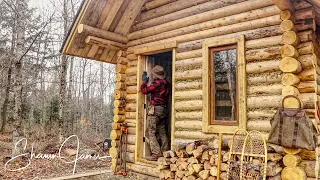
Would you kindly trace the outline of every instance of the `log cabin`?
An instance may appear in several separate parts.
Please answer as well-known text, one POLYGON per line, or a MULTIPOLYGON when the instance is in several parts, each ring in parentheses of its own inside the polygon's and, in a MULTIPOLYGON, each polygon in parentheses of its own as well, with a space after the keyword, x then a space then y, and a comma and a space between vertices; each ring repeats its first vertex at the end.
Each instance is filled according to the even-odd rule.
MULTIPOLYGON (((120 123, 127 122, 129 129, 127 155, 127 167, 132 171, 150 176, 159 177, 160 170, 157 162, 146 160, 146 156, 151 153, 145 141, 146 119, 146 109, 149 97, 140 93, 141 77, 144 70, 148 72, 155 64, 165 67, 166 77, 172 86, 169 105, 170 112, 167 119, 167 133, 173 150, 182 144, 208 138, 219 140, 218 146, 223 146, 224 139, 229 139, 235 131, 239 129, 260 131, 266 139, 271 128, 270 121, 277 109, 282 106, 282 98, 290 94, 300 98, 303 108, 318 128, 320 123, 317 113, 320 90, 320 50, 319 45, 320 33, 317 29, 320 24, 320 0, 314 0, 165 0, 83 0, 76 17, 62 47, 63 54, 116 64, 116 80, 114 96, 114 120, 110 136, 113 140, 110 152, 112 159, 112 167, 116 167, 116 161, 120 123)), ((319 154, 315 151, 297 151, 280 155, 279 152, 269 154, 270 163, 276 164, 267 173, 270 179, 318 179, 319 164, 318 159, 319 154), (282 156, 287 163, 282 164, 282 156)), ((219 147, 215 157, 219 160, 214 169, 217 177, 205 176, 210 179, 226 179, 225 156, 226 152, 219 147)), ((284 101, 284 108, 299 108, 299 101, 294 98, 289 98, 284 101)), ((160 178, 165 179, 175 177, 182 180, 186 173, 185 168, 160 178)))

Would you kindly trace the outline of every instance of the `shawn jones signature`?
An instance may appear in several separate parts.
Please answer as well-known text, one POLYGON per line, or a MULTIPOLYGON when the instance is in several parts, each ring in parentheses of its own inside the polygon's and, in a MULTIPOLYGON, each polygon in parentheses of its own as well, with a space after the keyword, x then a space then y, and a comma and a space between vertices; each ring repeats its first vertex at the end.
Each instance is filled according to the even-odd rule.
MULTIPOLYGON (((33 158, 34 159, 60 159, 65 163, 72 163, 74 164, 73 169, 73 175, 75 172, 78 159, 79 160, 89 159, 96 160, 100 159, 109 158, 110 156, 101 156, 98 154, 94 154, 96 155, 92 156, 89 154, 79 154, 79 139, 76 135, 72 135, 67 138, 62 144, 59 149, 58 155, 54 154, 49 154, 35 153, 34 151, 33 144, 32 146, 30 155, 29 153, 20 154, 13 157, 5 163, 5 169, 8 171, 17 171, 22 170, 26 168, 31 164, 33 158), (65 143, 72 138, 76 138, 77 140, 77 147, 76 154, 73 160, 72 161, 68 161, 64 160, 67 159, 61 155, 61 151, 65 143), (7 167, 12 162, 19 157, 23 157, 27 158, 28 162, 28 164, 22 167, 15 169, 11 169, 7 167)), ((15 145, 15 150, 14 148, 15 152, 20 142, 24 141, 23 147, 24 145, 24 150, 26 150, 27 144, 27 140, 28 139, 24 138, 18 141, 15 145)))

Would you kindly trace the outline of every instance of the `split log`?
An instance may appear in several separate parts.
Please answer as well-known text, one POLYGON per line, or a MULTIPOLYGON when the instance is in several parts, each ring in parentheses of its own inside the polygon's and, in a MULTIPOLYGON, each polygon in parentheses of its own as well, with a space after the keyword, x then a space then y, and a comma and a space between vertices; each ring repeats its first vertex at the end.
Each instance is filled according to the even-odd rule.
POLYGON ((248 75, 247 80, 248 85, 250 85, 262 83, 279 83, 281 82, 282 72, 278 72, 280 71, 276 72, 275 72, 255 74, 248 75))
POLYGON ((277 162, 283 159, 283 155, 278 153, 268 153, 268 160, 272 161, 273 162, 277 162))
POLYGON ((252 97, 248 97, 247 100, 247 106, 249 109, 262 108, 274 107, 273 108, 281 107, 282 96, 280 95, 275 95, 271 96, 266 96, 252 97), (260 103, 263 102, 265 103, 260 103))
POLYGON ((125 85, 132 86, 137 85, 137 76, 130 76, 132 77, 127 77, 125 83, 127 84, 125 85))
POLYGON ((122 82, 116 82, 115 88, 117 89, 115 90, 120 90, 125 91, 126 89, 126 84, 122 82))
POLYGON ((191 91, 175 91, 174 98, 175 96, 175 99, 183 100, 184 99, 201 99, 202 97, 202 90, 195 90, 191 91))
POLYGON ((175 67, 178 68, 193 67, 197 67, 202 65, 202 58, 190 58, 192 59, 188 59, 180 60, 175 62, 175 67))
POLYGON ((126 119, 124 115, 119 115, 115 114, 113 118, 114 122, 121 123, 125 121, 126 119))
POLYGON ((172 158, 172 153, 174 153, 174 156, 175 156, 175 152, 171 151, 170 153, 171 159, 170 157, 170 161, 172 164, 176 163, 176 162, 178 158, 177 157, 173 157, 172 158))
POLYGON ((301 63, 295 59, 290 57, 284 57, 280 62, 279 67, 281 71, 289 73, 297 73, 301 72, 302 68, 301 63))
POLYGON ((272 46, 281 45, 282 43, 282 36, 272 36, 270 37, 269 37, 258 39, 246 41, 246 43, 245 47, 249 49, 254 49, 268 46, 272 46))
POLYGON ((131 86, 127 86, 126 89, 127 94, 136 94, 137 92, 137 86, 133 85, 131 86))
POLYGON ((104 30, 87 25, 83 24, 79 24, 77 30, 78 33, 81 34, 87 34, 101 38, 126 44, 128 42, 128 38, 125 36, 119 34, 104 30))
POLYGON ((127 68, 126 65, 118 64, 116 66, 116 73, 119 73, 124 74, 127 68))
POLYGON ((281 169, 283 169, 280 165, 275 162, 268 162, 267 165, 267 176, 273 176, 271 177, 276 176, 283 170, 281 169))
POLYGON ((178 170, 177 172, 176 170, 176 177, 181 178, 185 176, 186 171, 182 171, 178 170))
MULTIPOLYGON (((245 31, 238 32, 230 34, 226 34, 221 36, 213 37, 209 37, 204 39, 196 40, 191 41, 182 43, 181 42, 178 44, 177 53, 190 51, 194 50, 201 49, 203 41, 208 39, 209 38, 211 40, 218 40, 228 38, 238 37, 240 35, 245 35, 245 39, 249 41, 250 40, 256 40, 268 37, 281 35, 284 34, 283 33, 280 28, 280 26, 271 26, 267 27, 259 28, 256 29, 245 31)), ((281 37, 281 44, 282 42, 282 36, 281 37)))
POLYGON ((246 64, 246 72, 250 74, 254 74, 266 72, 278 71, 280 70, 279 65, 280 65, 280 61, 278 60, 270 60, 268 61, 254 62, 246 64))
MULTIPOLYGON (((189 143, 188 145, 187 143, 186 150, 187 154, 191 155, 193 150, 195 149, 195 143, 189 143)), ((191 159, 190 157, 189 159, 191 159)), ((189 163, 189 160, 188 161, 189 163)))
POLYGON ((125 74, 121 73, 117 73, 116 76, 116 81, 119 82, 125 82, 127 76, 125 74))
POLYGON ((248 94, 280 94, 283 86, 280 84, 273 84, 271 85, 266 85, 252 86, 248 86, 247 91, 248 94))
POLYGON ((284 97, 290 95, 292 95, 298 97, 300 93, 298 89, 296 87, 292 86, 284 86, 282 90, 282 96, 284 97))
POLYGON ((136 112, 125 112, 125 115, 126 119, 135 119, 136 117, 136 112))
POLYGON ((185 59, 197 58, 202 56, 202 49, 198 50, 195 50, 186 52, 178 53, 176 55, 176 59, 177 61, 185 59))
POLYGON ((281 53, 282 57, 290 57, 297 58, 299 55, 298 50, 296 48, 291 45, 283 45, 281 49, 281 53))
POLYGON ((303 179, 306 179, 306 174, 304 170, 300 167, 285 167, 282 171, 281 175, 281 179, 284 180, 303 179))
POLYGON ((194 81, 189 81, 179 82, 180 81, 176 82, 175 86, 176 90, 194 89, 201 89, 202 87, 202 82, 194 81))
MULTIPOLYGON (((232 5, 221 8, 216 9, 206 12, 204 12, 190 16, 178 19, 179 15, 173 16, 179 12, 171 14, 165 16, 162 21, 162 17, 157 18, 135 25, 133 28, 136 32, 129 35, 129 39, 140 39, 138 38, 149 36, 163 32, 165 32, 183 27, 189 26, 200 23, 212 20, 212 16, 216 19, 230 16, 235 14, 257 9, 271 5, 270 1, 262 3, 257 1, 251 1, 250 3, 246 2, 232 5), (160 25, 156 25, 161 22, 168 19, 168 22, 160 25), (135 30, 144 29, 143 33, 135 30)), ((199 9, 197 6, 190 8, 183 11, 187 11, 191 10, 191 13, 195 13, 193 12, 199 9)), ((226 3, 224 2, 215 2, 217 3, 226 3)))
POLYGON ((270 59, 274 59, 278 57, 279 57, 281 48, 281 46, 274 46, 276 47, 271 47, 260 49, 255 49, 246 51, 246 59, 249 63, 249 61, 261 60, 270 59))
POLYGON ((207 179, 209 177, 210 171, 208 170, 204 170, 200 171, 198 175, 199 175, 199 177, 203 179, 207 179))
POLYGON ((196 173, 198 173, 203 170, 203 164, 192 164, 192 166, 196 173))
POLYGON ((181 162, 178 167, 178 170, 187 170, 187 168, 189 164, 188 162, 181 162))
POLYGON ((288 154, 284 156, 283 161, 284 165, 288 167, 296 167, 301 161, 301 160, 300 156, 296 155, 288 154))
POLYGON ((228 171, 228 164, 226 163, 221 163, 220 168, 221 171, 224 172, 228 171))
POLYGON ((164 166, 170 165, 170 158, 160 157, 159 157, 157 161, 158 164, 161 165, 166 165, 164 166))
POLYGON ((286 32, 291 31, 295 31, 296 32, 295 26, 293 22, 290 20, 283 20, 280 26, 282 30, 282 31, 286 32))
POLYGON ((135 112, 136 110, 136 104, 134 103, 130 103, 126 104, 125 108, 126 112, 135 112))
POLYGON ((137 67, 129 67, 131 68, 127 68, 125 72, 126 75, 129 76, 136 76, 137 74, 137 67))
POLYGON ((305 70, 299 73, 298 76, 300 79, 300 81, 315 81, 316 79, 316 73, 314 69, 308 69, 310 70, 305 70))
POLYGON ((113 112, 114 112, 115 115, 124 115, 125 113, 125 109, 123 108, 114 108, 113 112))
POLYGON ((221 174, 220 172, 220 180, 227 180, 227 173, 226 172, 222 172, 221 174))
POLYGON ((299 165, 299 167, 302 167, 306 173, 306 174, 308 177, 312 177, 315 178, 316 176, 316 167, 317 169, 316 165, 317 165, 316 161, 302 161, 299 165))
POLYGON ((303 149, 299 152, 298 156, 299 155, 303 160, 311 160, 315 161, 317 157, 316 158, 317 154, 315 151, 311 151, 303 149))
POLYGON ((170 171, 173 171, 174 172, 178 170, 178 168, 176 164, 170 164, 170 171))
POLYGON ((284 32, 282 37, 282 41, 284 44, 288 44, 293 46, 297 46, 299 44, 300 40, 296 33, 293 31, 286 31, 288 32, 284 32))
POLYGON ((300 80, 298 76, 294 74, 290 73, 285 73, 283 76, 281 81, 283 85, 288 86, 297 86, 300 82, 300 80))
POLYGON ((301 42, 303 42, 314 41, 316 38, 315 32, 312 30, 308 30, 306 31, 302 31, 297 33, 297 35, 298 35, 301 42))
POLYGON ((182 110, 202 110, 202 100, 194 100, 190 101, 180 101, 176 102, 174 106, 177 111, 182 110))

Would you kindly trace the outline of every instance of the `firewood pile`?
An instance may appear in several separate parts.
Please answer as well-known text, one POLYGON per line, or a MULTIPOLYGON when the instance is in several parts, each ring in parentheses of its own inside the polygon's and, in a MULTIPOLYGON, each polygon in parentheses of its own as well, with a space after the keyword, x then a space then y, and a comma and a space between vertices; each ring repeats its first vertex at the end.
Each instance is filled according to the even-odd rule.
MULTIPOLYGON (((201 179, 216 180, 219 172, 218 168, 220 160, 219 159, 219 140, 216 139, 211 141, 196 141, 174 151, 172 150, 164 152, 162 157, 158 158, 158 167, 156 167, 160 170, 159 179, 165 179, 192 180, 201 179)), ((228 165, 227 164, 229 153, 227 149, 221 151, 220 179, 226 179, 227 174, 226 173, 228 165)))

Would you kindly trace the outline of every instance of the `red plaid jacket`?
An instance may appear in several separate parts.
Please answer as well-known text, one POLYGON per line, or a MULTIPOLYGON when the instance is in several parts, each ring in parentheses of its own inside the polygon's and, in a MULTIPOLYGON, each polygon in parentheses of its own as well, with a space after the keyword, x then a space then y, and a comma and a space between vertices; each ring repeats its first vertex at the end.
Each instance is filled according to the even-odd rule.
POLYGON ((153 105, 167 105, 169 99, 170 87, 170 86, 167 80, 165 79, 155 79, 148 88, 147 83, 143 82, 143 83, 141 86, 141 91, 143 94, 147 94, 151 93, 151 100, 150 104, 153 105))

